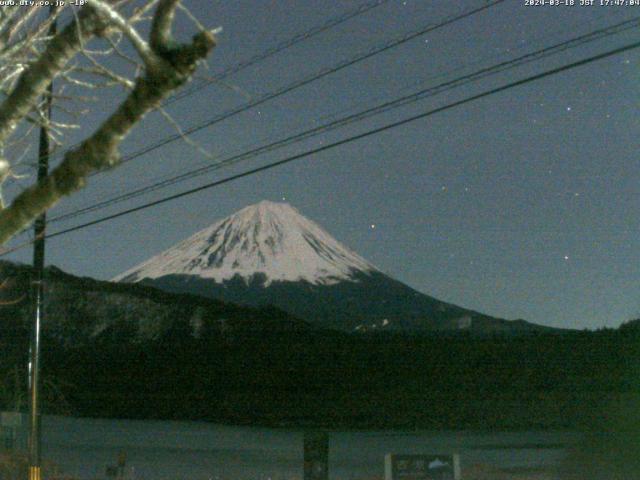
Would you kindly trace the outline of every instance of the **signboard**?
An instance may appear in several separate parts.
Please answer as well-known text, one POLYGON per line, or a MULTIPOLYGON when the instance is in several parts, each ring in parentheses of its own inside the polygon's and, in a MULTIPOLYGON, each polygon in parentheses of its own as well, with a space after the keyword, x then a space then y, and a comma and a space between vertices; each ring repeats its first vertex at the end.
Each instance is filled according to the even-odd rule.
POLYGON ((385 455, 385 480, 461 480, 459 455, 455 454, 451 455, 441 454, 443 455, 389 454, 385 455))
POLYGON ((307 432, 304 436, 304 480, 328 480, 328 434, 320 432, 307 432))

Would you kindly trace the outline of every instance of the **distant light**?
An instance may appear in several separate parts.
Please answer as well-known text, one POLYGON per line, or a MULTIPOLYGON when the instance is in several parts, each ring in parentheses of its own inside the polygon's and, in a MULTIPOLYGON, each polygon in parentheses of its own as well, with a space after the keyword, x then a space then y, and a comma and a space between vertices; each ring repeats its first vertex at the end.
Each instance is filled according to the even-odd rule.
POLYGON ((371 224, 370 227, 371 229, 375 229, 376 227, 376 225, 375 224, 371 224))
POLYGON ((564 258, 565 260, 569 260, 569 256, 567 255, 565 255, 564 258))
POLYGON ((567 111, 571 111, 572 109, 570 106, 566 108, 567 111))

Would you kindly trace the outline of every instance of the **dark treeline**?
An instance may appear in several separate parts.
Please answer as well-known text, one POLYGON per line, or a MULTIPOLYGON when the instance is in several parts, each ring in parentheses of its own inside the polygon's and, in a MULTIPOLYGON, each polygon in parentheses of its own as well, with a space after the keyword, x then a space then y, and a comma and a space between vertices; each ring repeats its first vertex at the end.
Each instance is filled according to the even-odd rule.
MULTIPOLYGON (((86 280, 60 281, 49 286, 48 323, 44 333, 43 367, 46 408, 49 412, 86 416, 158 419, 193 419, 242 424, 321 426, 344 428, 553 429, 589 428, 617 411, 639 411, 640 329, 636 321, 616 330, 532 334, 516 336, 478 336, 463 333, 410 335, 390 332, 355 334, 315 329, 273 308, 248 309, 188 296, 175 296, 139 287, 134 295, 123 287, 86 280)), ((28 304, 24 301, 0 307, 0 342, 1 408, 13 408, 22 391, 28 344, 28 304)), ((13 291, 5 294, 16 299, 19 282, 13 291)))
POLYGON ((121 333, 75 349, 48 341, 43 361, 49 376, 57 381, 71 412, 78 415, 136 418, 191 419, 275 425, 318 424, 336 427, 531 429, 588 427, 608 412, 614 402, 632 402, 638 399, 637 377, 638 337, 626 332, 597 332, 534 336, 526 338, 414 337, 380 335, 363 337, 325 332, 235 332, 221 335, 219 331, 210 331, 195 339, 185 326, 178 325, 159 339, 142 343, 123 343, 121 333))

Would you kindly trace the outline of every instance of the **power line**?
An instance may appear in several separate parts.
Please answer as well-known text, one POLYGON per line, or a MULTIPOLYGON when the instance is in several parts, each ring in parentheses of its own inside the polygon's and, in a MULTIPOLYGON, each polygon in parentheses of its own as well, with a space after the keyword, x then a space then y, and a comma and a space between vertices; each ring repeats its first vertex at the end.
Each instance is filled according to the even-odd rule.
POLYGON ((79 225, 50 234, 45 238, 52 238, 63 235, 139 211, 180 198, 258 173, 319 153, 381 133, 410 123, 498 93, 579 67, 628 51, 639 48, 640 42, 630 44, 559 67, 509 83, 443 106, 358 134, 324 146, 315 148, 254 169, 219 180, 176 194, 79 225))
MULTIPOLYGON (((483 65, 487 61, 500 61, 502 58, 502 53, 521 52, 533 42, 552 39, 557 42, 558 33, 563 35, 559 38, 565 38, 565 34, 569 31, 574 31, 578 27, 593 23, 606 17, 611 17, 605 12, 587 21, 582 21, 552 32, 546 33, 529 39, 519 44, 504 48, 500 54, 491 54, 485 55, 473 61, 455 67, 444 72, 431 75, 419 80, 406 85, 398 90, 398 93, 405 93, 414 88, 418 88, 424 86, 428 81, 446 78, 455 73, 463 73, 465 69, 483 65)), ((355 111, 357 108, 365 106, 370 103, 370 100, 353 103, 348 107, 332 113, 321 116, 319 120, 330 120, 338 117, 338 115, 355 111)), ((377 101, 382 100, 387 97, 384 95, 379 95, 374 99, 377 101)))
POLYGON ((211 84, 222 80, 272 56, 328 30, 357 16, 372 10, 388 2, 390 0, 375 0, 375 1, 363 4, 350 11, 330 19, 321 25, 314 27, 307 31, 298 34, 244 61, 238 63, 232 67, 206 81, 199 85, 195 86, 176 95, 163 104, 168 105, 194 94, 211 84))
MULTIPOLYGON (((326 68, 311 76, 289 85, 273 93, 261 97, 255 101, 211 119, 206 125, 199 126, 169 137, 164 140, 126 157, 119 164, 125 163, 156 149, 205 128, 274 98, 278 97, 303 86, 337 72, 343 69, 408 42, 418 37, 487 10, 506 1, 504 0, 486 0, 482 6, 466 10, 458 14, 452 15, 435 24, 430 24, 420 29, 413 31, 393 40, 372 48, 364 53, 346 60, 333 67, 326 68)), ((107 170, 102 170, 88 175, 92 176, 102 173, 107 170)))
MULTIPOLYGON (((464 19, 486 10, 505 1, 506 0, 494 0, 483 5, 446 18, 439 23, 431 24, 418 30, 413 31, 395 39, 374 47, 363 53, 347 59, 331 67, 325 68, 316 73, 287 85, 275 91, 262 95, 254 100, 216 116, 204 123, 186 130, 180 133, 169 136, 162 140, 137 151, 121 159, 120 165, 131 161, 141 156, 173 142, 223 121, 240 113, 244 112, 273 99, 277 98, 325 77, 406 43, 416 38, 464 19)), ((92 176, 105 172, 101 170, 92 174, 92 176)))
POLYGON ((66 220, 83 214, 102 209, 107 207, 139 196, 204 174, 239 162, 266 152, 304 140, 311 137, 370 117, 397 108, 422 100, 463 85, 480 80, 505 71, 585 44, 611 35, 620 33, 640 25, 640 16, 580 36, 479 70, 461 77, 383 103, 362 111, 268 144, 230 157, 218 163, 201 167, 196 169, 111 198, 101 202, 52 218, 50 222, 66 220))
MULTIPOLYGON (((200 84, 167 99, 162 105, 164 107, 176 102, 193 94, 216 82, 221 81, 243 70, 283 51, 331 29, 349 20, 372 10, 389 2, 391 0, 376 0, 362 4, 357 7, 342 14, 331 18, 320 25, 315 26, 308 30, 298 33, 292 37, 281 42, 253 56, 246 60, 242 61, 207 80, 200 84)), ((77 147, 83 142, 79 142, 65 149, 67 152, 72 149, 77 147)), ((62 153, 55 155, 58 158, 62 153)))
MULTIPOLYGON (((217 170, 233 162, 239 161, 238 157, 264 151, 263 148, 269 151, 285 142, 283 145, 288 145, 292 137, 286 139, 277 141, 259 149, 251 147, 252 149, 241 155, 235 155, 231 158, 226 159, 217 164, 205 166, 177 176, 170 176, 162 180, 158 180, 148 186, 120 195, 104 200, 98 201, 96 204, 66 213, 63 213, 51 219, 53 221, 62 220, 80 215, 87 212, 94 211, 130 198, 134 198, 145 193, 153 191, 176 183, 185 179, 191 178, 207 171, 217 170)), ((561 44, 557 44, 552 47, 543 50, 547 50, 554 49, 571 42, 576 42, 584 39, 585 42, 590 39, 584 37, 589 37, 614 29, 618 29, 610 33, 618 33, 629 28, 636 26, 637 19, 633 19, 628 21, 619 23, 577 38, 561 44)), ((423 84, 428 80, 442 78, 459 71, 464 70, 465 66, 460 66, 446 72, 429 77, 418 84, 423 84)), ((307 139, 317 128, 301 133, 293 138, 297 141, 303 135, 307 139)), ((353 107, 326 117, 330 119, 340 113, 352 111, 353 107)), ((470 63, 468 66, 474 66, 482 63, 481 60, 470 63)), ((355 115, 351 115, 340 120, 346 122, 355 115)), ((538 51, 528 55, 537 55, 544 52, 538 51)), ((416 94, 411 94, 402 98, 405 99, 416 94)), ((577 45, 568 45, 567 48, 572 48, 577 45)), ((548 52, 549 56, 557 52, 548 52)), ((357 115, 371 111, 370 109, 357 115)), ((481 59, 485 60, 489 58, 488 56, 481 59)), ((259 145, 258 141, 253 145, 259 145)), ((497 58, 496 55, 490 58, 497 58)), ((518 57, 519 60, 525 57, 518 57)), ((544 58, 545 55, 538 58, 544 58)), ((329 126, 334 125, 332 122, 329 126)), ((540 40, 540 37, 535 38, 540 40)), ((597 38, 591 39, 596 40, 597 38)), ((422 91, 417 94, 424 92, 422 91)))

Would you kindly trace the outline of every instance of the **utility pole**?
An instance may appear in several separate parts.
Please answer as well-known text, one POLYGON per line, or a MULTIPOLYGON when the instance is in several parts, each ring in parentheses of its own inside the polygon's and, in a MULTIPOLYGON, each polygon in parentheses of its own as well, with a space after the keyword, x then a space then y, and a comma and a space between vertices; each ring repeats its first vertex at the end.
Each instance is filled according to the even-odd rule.
MULTIPOLYGON (((29 374, 29 467, 28 480, 41 480, 41 457, 40 452, 41 440, 40 417, 40 368, 41 328, 44 299, 44 276, 46 217, 45 212, 36 219, 34 226, 33 274, 31 289, 31 295, 33 306, 33 325, 30 345, 29 374)), ((42 182, 48 174, 50 149, 49 134, 49 122, 51 118, 51 111, 53 86, 50 82, 43 97, 43 123, 40 129, 37 182, 42 182)), ((52 4, 48 13, 53 19, 49 29, 49 36, 55 35, 57 28, 55 17, 55 8, 52 4)))
POLYGON ((316 430, 305 431, 303 441, 304 469, 304 480, 328 480, 329 476, 328 462, 329 448, 329 437, 327 432, 316 430))

